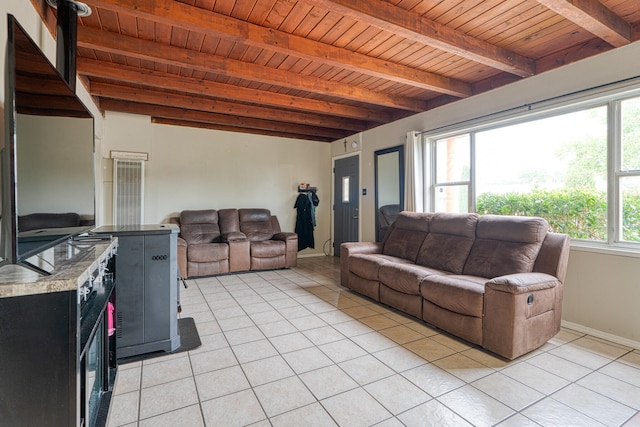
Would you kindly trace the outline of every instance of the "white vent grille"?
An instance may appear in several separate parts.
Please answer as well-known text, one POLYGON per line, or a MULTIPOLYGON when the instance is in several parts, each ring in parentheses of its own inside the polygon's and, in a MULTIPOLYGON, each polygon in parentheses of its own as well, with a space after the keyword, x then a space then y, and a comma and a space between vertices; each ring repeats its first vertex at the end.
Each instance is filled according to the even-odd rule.
POLYGON ((114 192, 114 221, 115 225, 137 225, 142 224, 144 211, 143 207, 144 193, 143 195, 144 183, 144 161, 140 160, 130 160, 114 159, 114 182, 113 186, 114 192))

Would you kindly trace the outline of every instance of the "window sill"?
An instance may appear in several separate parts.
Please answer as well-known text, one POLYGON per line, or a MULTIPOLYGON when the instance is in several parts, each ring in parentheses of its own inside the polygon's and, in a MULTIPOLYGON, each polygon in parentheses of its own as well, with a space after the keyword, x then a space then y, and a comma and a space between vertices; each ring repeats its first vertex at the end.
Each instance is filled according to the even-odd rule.
POLYGON ((572 240, 570 245, 572 251, 588 252, 604 254, 608 255, 629 257, 636 258, 640 258, 640 246, 631 245, 627 246, 615 246, 602 243, 598 243, 576 240, 572 240))

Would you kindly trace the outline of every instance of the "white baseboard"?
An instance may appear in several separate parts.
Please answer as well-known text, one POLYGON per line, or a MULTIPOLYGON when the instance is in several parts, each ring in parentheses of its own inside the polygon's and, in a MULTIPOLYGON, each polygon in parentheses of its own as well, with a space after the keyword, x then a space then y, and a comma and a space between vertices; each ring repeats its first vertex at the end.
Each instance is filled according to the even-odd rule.
POLYGON ((636 349, 640 349, 640 342, 632 340, 608 333, 604 332, 591 328, 575 323, 562 320, 561 322, 561 326, 572 330, 590 335, 599 338, 632 348, 636 349))

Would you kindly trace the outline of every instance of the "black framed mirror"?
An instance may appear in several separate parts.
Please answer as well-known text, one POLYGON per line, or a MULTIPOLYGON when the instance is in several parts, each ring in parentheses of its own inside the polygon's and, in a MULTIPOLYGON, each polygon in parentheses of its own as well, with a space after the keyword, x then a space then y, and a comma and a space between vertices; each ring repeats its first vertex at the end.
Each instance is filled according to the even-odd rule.
POLYGON ((403 208, 404 202, 404 145, 397 146, 380 150, 374 152, 375 166, 375 221, 376 227, 375 234, 377 242, 381 242, 390 225, 394 222, 397 215, 403 208))

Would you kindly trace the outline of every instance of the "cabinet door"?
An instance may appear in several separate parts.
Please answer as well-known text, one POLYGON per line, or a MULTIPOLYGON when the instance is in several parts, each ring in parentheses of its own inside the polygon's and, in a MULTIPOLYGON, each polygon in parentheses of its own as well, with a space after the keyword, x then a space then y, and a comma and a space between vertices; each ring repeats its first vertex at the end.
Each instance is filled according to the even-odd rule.
POLYGON ((79 424, 80 409, 78 405, 80 388, 79 345, 77 339, 80 335, 78 324, 79 316, 76 291, 70 292, 66 291, 46 294, 0 298, 0 426, 75 426, 79 424))
POLYGON ((117 256, 116 279, 116 302, 117 324, 117 349, 133 345, 137 345, 144 342, 144 267, 144 236, 119 236, 119 244, 117 256))
POLYGON ((146 342, 169 339, 173 319, 177 319, 177 311, 175 294, 177 285, 177 277, 174 270, 172 275, 172 264, 175 264, 175 254, 172 254, 169 233, 160 235, 149 235, 145 236, 145 336, 146 342))

